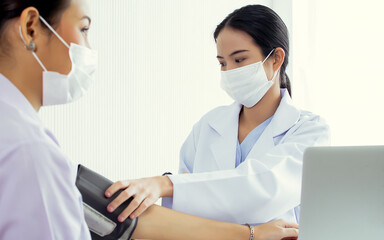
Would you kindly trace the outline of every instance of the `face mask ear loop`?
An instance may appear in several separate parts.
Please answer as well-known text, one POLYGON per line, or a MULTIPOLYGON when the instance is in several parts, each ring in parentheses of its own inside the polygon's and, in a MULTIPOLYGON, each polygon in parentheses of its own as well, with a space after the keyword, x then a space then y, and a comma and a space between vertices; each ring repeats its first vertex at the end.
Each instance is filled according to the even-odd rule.
POLYGON ((46 73, 47 71, 47 70, 40 60, 37 56, 35 52, 32 52, 32 54, 43 69, 46 73))
MULTIPOLYGON (((275 50, 276 49, 272 49, 271 51, 267 56, 262 63, 264 64, 264 63, 270 56, 275 50)), ((273 76, 273 79, 272 77, 271 81, 275 81, 274 80, 280 68, 278 69, 277 69, 273 76)))
MULTIPOLYGON (((40 60, 37 56, 35 52, 32 50, 31 49, 32 54, 43 69, 46 73, 47 71, 47 70, 40 60)), ((25 45, 27 46, 27 43, 24 38, 22 34, 21 27, 22 26, 19 26, 19 30, 20 36, 25 45)))
POLYGON ((70 47, 66 42, 48 23, 44 18, 40 16, 40 19, 58 38, 67 48, 71 48, 70 47))
POLYGON ((279 73, 280 68, 281 67, 279 67, 274 74, 272 79, 270 80, 273 81, 274 81, 275 77, 276 78, 278 71, 279 73))
POLYGON ((274 51, 276 49, 272 49, 271 51, 267 56, 262 63, 264 63, 270 56, 274 51))
POLYGON ((28 45, 24 38, 22 34, 21 27, 20 25, 19 27, 19 33, 21 38, 25 45, 26 47, 28 45))

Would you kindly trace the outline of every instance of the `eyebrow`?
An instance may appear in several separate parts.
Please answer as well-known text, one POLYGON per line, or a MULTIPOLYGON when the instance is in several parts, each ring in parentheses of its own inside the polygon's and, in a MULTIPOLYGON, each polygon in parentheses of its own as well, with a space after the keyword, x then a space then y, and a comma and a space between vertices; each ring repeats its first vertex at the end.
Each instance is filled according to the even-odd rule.
MULTIPOLYGON (((239 53, 246 52, 250 51, 248 50, 239 50, 235 51, 229 55, 230 57, 239 53)), ((217 58, 223 59, 224 57, 218 55, 217 58)))
POLYGON ((89 21, 89 25, 90 25, 92 21, 90 17, 88 16, 83 16, 81 19, 81 20, 86 19, 89 21))

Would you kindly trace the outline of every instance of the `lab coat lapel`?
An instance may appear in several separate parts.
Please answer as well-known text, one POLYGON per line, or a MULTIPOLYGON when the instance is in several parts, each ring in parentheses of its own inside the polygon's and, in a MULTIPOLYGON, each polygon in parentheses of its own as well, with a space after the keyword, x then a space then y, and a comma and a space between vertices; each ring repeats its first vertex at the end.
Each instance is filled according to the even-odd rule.
POLYGON ((235 165, 236 153, 236 149, 238 138, 238 123, 239 113, 242 105, 235 103, 227 107, 230 108, 220 112, 210 119, 209 124, 215 131, 217 133, 212 140, 212 144, 210 148, 217 164, 220 170, 234 169, 235 165))
POLYGON ((272 120, 251 150, 247 157, 248 158, 259 158, 275 146, 274 137, 278 136, 283 133, 290 129, 294 124, 298 122, 300 115, 300 110, 296 108, 293 104, 292 100, 289 95, 288 91, 284 89, 281 90, 282 98, 279 106, 274 115, 272 120))
POLYGON ((274 144, 272 130, 274 124, 273 123, 273 119, 270 124, 268 126, 255 144, 252 148, 247 157, 247 159, 250 158, 257 158, 261 156, 269 150, 274 147, 274 144))

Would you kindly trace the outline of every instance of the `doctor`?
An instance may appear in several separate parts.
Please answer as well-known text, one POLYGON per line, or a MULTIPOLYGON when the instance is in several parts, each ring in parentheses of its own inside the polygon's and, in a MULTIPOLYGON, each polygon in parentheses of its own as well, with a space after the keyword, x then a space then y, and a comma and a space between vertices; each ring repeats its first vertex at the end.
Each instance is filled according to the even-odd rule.
POLYGON ((234 11, 217 26, 214 36, 217 46, 217 58, 221 66, 221 86, 235 101, 232 105, 219 107, 209 112, 196 123, 181 149, 179 173, 191 173, 164 177, 157 177, 135 180, 120 181, 112 185, 105 193, 108 197, 119 189, 126 189, 108 208, 111 212, 127 198, 133 196, 134 200, 121 215, 121 219, 137 217, 150 205, 160 197, 173 197, 163 200, 164 205, 176 210, 203 217, 235 223, 261 224, 277 218, 283 218, 289 221, 298 221, 298 207, 300 203, 301 177, 303 153, 307 147, 328 144, 329 132, 327 124, 318 116, 310 112, 298 109, 291 101, 291 84, 285 72, 288 63, 289 45, 287 28, 282 20, 273 10, 261 5, 250 5, 234 11))
MULTIPOLYGON (((91 239, 82 208, 82 198, 75 185, 77 166, 62 151, 55 137, 42 123, 37 112, 43 106, 69 103, 81 97, 91 84, 97 61, 95 52, 89 48, 87 34, 91 23, 86 0, 2 0, 0 4, 0 211, 0 240, 19 239, 46 240, 84 240, 91 239)), ((188 215, 157 206, 151 206, 141 217, 133 237, 143 239, 250 239, 250 232, 248 226, 219 222, 188 215)), ((297 225, 280 220, 254 228, 254 239, 278 239, 297 236, 297 225)))

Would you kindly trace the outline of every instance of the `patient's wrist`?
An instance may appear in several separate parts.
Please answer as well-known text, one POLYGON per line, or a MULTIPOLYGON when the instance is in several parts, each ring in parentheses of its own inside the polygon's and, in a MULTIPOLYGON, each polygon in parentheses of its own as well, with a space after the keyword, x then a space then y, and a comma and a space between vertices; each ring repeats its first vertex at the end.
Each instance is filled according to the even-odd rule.
POLYGON ((255 232, 254 226, 248 225, 250 224, 245 224, 249 229, 250 235, 249 240, 254 240, 255 238, 254 239, 255 234, 254 230, 255 232))

